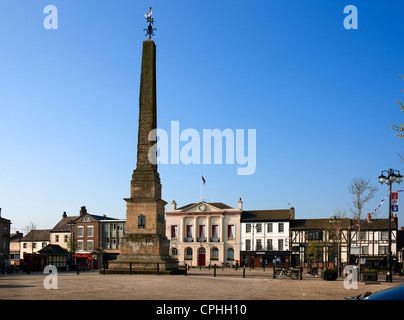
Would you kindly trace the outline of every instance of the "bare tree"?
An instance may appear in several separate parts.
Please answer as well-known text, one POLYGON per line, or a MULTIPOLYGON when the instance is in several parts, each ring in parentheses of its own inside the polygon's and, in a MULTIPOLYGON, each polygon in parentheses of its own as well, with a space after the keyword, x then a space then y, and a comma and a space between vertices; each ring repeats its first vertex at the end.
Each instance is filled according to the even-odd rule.
POLYGON ((34 230, 37 230, 37 226, 34 222, 30 221, 23 229, 26 235, 26 240, 30 242, 31 242, 31 253, 33 253, 33 243, 35 239, 34 230))
POLYGON ((378 190, 376 186, 371 185, 370 181, 363 178, 354 178, 351 185, 348 186, 348 191, 353 195, 352 202, 349 208, 353 215, 353 219, 357 221, 358 227, 357 240, 359 243, 359 257, 358 268, 359 276, 361 271, 360 267, 361 257, 361 229, 362 213, 366 210, 365 206, 368 201, 372 199, 377 191, 378 190))

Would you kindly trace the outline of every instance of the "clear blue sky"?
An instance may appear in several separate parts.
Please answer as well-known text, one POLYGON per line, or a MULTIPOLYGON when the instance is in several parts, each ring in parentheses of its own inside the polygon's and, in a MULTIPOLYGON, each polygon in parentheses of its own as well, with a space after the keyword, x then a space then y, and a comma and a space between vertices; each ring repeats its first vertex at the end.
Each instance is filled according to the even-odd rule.
MULTIPOLYGON (((354 177, 364 177, 379 186, 379 192, 367 207, 372 212, 387 193, 387 186, 377 183, 381 170, 392 168, 404 171, 398 153, 404 151, 404 140, 394 136, 391 124, 404 122, 404 116, 397 102, 404 98, 403 59, 404 1, 290 0, 274 1, 206 0, 202 1, 56 0, 2 0, 0 4, 0 147, 0 205, 3 217, 12 220, 12 231, 20 230, 32 220, 40 228, 53 228, 65 211, 70 215, 77 215, 84 204, 90 213, 126 218, 125 198, 129 196, 131 175, 136 165, 136 153, 141 52, 146 24, 144 14, 151 5, 157 30, 154 39, 157 46, 158 127, 169 131, 171 121, 179 120, 181 129, 257 129, 257 167, 254 176, 237 176, 237 165, 159 165, 163 189, 163 200, 183 205, 200 200, 201 173, 206 179, 203 197, 211 202, 223 202, 236 207, 238 198, 242 197, 245 209, 288 209, 288 202, 296 208, 296 218, 329 218, 338 207, 347 209, 351 196, 346 189, 354 177), (358 7, 359 30, 346 30, 343 25, 345 5, 354 4, 358 7), (43 25, 45 5, 54 4, 58 10, 59 30, 46 30, 43 25)), ((388 206, 385 202, 377 217, 387 217, 388 206)), ((404 225, 402 209, 399 213, 400 225, 404 225)), ((401 196, 399 201, 400 209, 404 204, 401 196)))

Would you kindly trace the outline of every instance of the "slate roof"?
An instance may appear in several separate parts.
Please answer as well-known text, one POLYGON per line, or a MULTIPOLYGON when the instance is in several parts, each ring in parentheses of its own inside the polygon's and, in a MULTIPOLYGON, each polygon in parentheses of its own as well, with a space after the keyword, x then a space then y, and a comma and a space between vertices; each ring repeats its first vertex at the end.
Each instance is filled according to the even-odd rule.
POLYGON ((72 220, 75 220, 80 217, 78 216, 68 216, 66 217, 61 219, 55 226, 51 231, 52 232, 70 232, 70 227, 69 225, 72 220))
POLYGON ((68 252, 67 250, 63 248, 58 245, 50 244, 48 244, 48 245, 37 252, 44 254, 67 254, 68 252))
MULTIPOLYGON (((324 230, 329 224, 331 227, 330 219, 299 219, 297 220, 292 220, 290 223, 290 230, 296 230, 294 231, 303 230, 324 230)), ((361 230, 388 230, 388 219, 372 219, 372 221, 370 222, 362 220, 361 226, 361 230)), ((356 224, 356 221, 348 218, 343 218, 341 224, 341 228, 346 229, 356 224)), ((392 221, 392 228, 393 230, 397 227, 394 221, 392 221)))
POLYGON ((47 229, 43 230, 32 230, 20 240, 23 242, 26 241, 32 242, 30 241, 50 241, 50 229, 47 229))
POLYGON ((280 209, 278 210, 255 210, 243 211, 241 215, 241 222, 253 222, 266 221, 285 220, 289 220, 290 216, 290 209, 280 209))
MULTIPOLYGON (((290 222, 290 230, 323 230, 332 225, 329 218, 325 218, 327 219, 300 219, 294 220, 290 222)), ((342 218, 341 221, 340 227, 345 229, 349 228, 351 224, 349 218, 342 218)))
MULTIPOLYGON (((361 224, 361 230, 388 230, 388 219, 372 219, 371 222, 365 221, 364 220, 361 224)), ((394 220, 392 220, 391 223, 391 227, 394 231, 397 228, 396 224, 394 220)), ((353 225, 357 223, 353 221, 352 222, 353 225)))

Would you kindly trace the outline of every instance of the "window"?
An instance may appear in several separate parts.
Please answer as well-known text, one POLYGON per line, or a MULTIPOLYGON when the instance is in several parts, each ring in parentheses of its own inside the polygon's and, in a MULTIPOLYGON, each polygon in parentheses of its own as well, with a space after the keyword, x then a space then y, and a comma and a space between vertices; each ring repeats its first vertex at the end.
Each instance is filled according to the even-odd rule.
POLYGON ((178 255, 178 249, 176 248, 172 248, 171 253, 171 254, 173 257, 177 257, 178 255))
POLYGON ((246 224, 246 233, 251 233, 251 224, 246 224))
POLYGON ((381 240, 388 240, 388 231, 381 231, 381 240))
POLYGON ((284 232, 284 223, 279 223, 278 226, 278 231, 279 233, 284 232))
POLYGON ((206 241, 205 225, 199 225, 199 241, 202 242, 206 241))
POLYGON ((212 248, 211 255, 211 260, 218 260, 219 252, 218 248, 214 247, 216 248, 212 248))
POLYGON ((59 242, 59 235, 55 235, 55 242, 59 242))
POLYGON ((89 240, 88 242, 87 240, 87 251, 93 251, 94 247, 93 249, 93 240, 89 240))
POLYGON ((251 249, 251 240, 250 239, 246 239, 246 251, 250 251, 251 249))
POLYGON ((321 231, 308 231, 306 232, 307 238, 307 240, 322 240, 323 238, 323 232, 321 231))
POLYGON ((368 246, 361 246, 361 253, 364 254, 368 254, 368 246))
POLYGON ((193 237, 193 225, 187 225, 186 228, 187 241, 191 241, 193 237))
POLYGON ((265 249, 269 251, 273 250, 273 248, 272 239, 267 239, 267 249, 265 249))
POLYGON ((172 225, 171 228, 171 237, 172 239, 176 239, 178 236, 178 226, 176 225, 172 225))
POLYGON ((87 216, 85 217, 80 221, 83 222, 91 222, 91 219, 87 216))
POLYGON ((87 232, 87 236, 89 237, 93 237, 94 235, 94 226, 88 226, 87 232))
POLYGON ((272 233, 273 231, 273 223, 268 223, 267 226, 267 231, 268 233, 272 233))
POLYGON ((64 242, 67 243, 68 241, 69 236, 68 235, 64 235, 64 242))
POLYGON ((284 250, 284 243, 283 239, 278 239, 278 251, 280 251, 284 250))
POLYGON ((81 251, 83 250, 83 242, 84 241, 80 240, 78 242, 78 250, 81 251))
POLYGON ((230 261, 234 260, 234 250, 233 248, 229 248, 227 252, 227 260, 232 260, 230 261))
POLYGON ((360 240, 366 240, 367 239, 366 235, 367 233, 362 231, 360 234, 360 240))
POLYGON ((388 254, 388 246, 379 246, 379 254, 388 254))
POLYGON ((23 244, 23 248, 26 249, 27 247, 27 243, 24 242, 23 244))
POLYGON ((192 260, 192 248, 186 248, 185 251, 185 259, 188 260, 192 260))
POLYGON ((79 226, 78 229, 78 237, 83 237, 84 235, 84 227, 83 226, 79 226))
POLYGON ((218 232, 218 225, 212 225, 212 237, 211 241, 213 242, 217 242, 219 241, 218 232))
POLYGON ((233 238, 235 237, 234 232, 234 225, 228 225, 228 238, 233 238))
POLYGON ((256 250, 262 250, 262 240, 261 239, 257 239, 256 242, 256 250))
POLYGON ((262 231, 262 224, 260 223, 258 224, 256 224, 256 228, 257 234, 258 232, 261 233, 262 231))
MULTIPOLYGON (((145 229, 146 217, 142 214, 141 213, 138 217, 138 228, 141 229, 145 229)), ((115 228, 115 224, 112 224, 113 231, 115 228)))

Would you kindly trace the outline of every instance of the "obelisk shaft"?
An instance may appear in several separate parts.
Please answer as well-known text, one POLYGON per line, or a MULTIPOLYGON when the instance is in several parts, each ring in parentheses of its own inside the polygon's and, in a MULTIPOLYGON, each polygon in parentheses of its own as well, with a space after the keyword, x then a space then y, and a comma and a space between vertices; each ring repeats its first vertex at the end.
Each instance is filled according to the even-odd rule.
POLYGON ((155 142, 148 140, 150 132, 157 127, 156 83, 156 47, 153 40, 150 39, 143 42, 141 74, 139 101, 139 122, 137 160, 137 169, 144 169, 148 170, 152 169, 157 171, 157 165, 153 165, 150 161, 149 156, 149 150, 155 142))
POLYGON ((149 141, 149 136, 152 131, 157 128, 157 114, 156 91, 156 47, 153 40, 150 39, 143 41, 142 60, 139 101, 139 117, 138 136, 137 159, 137 166, 133 173, 131 185, 131 199, 161 199, 161 187, 159 175, 157 169, 156 152, 151 152, 153 145, 157 142, 153 141, 149 141))

